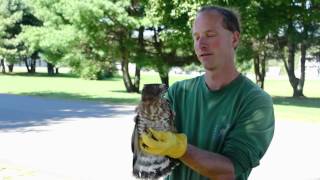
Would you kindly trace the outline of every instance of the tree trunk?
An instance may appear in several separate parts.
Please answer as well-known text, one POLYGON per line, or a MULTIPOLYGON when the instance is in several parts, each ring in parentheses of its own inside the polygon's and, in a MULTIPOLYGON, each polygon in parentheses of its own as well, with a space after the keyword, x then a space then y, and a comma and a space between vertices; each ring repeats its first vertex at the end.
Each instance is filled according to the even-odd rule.
POLYGON ((295 60, 296 44, 295 44, 289 40, 288 43, 288 49, 289 53, 288 58, 288 73, 289 81, 293 89, 293 97, 297 97, 298 96, 298 92, 297 88, 299 80, 295 75, 295 68, 294 64, 295 60))
POLYGON ((160 74, 160 76, 162 84, 166 84, 167 87, 169 87, 169 74, 167 73, 163 73, 165 74, 160 74))
MULTIPOLYGON (((283 61, 289 80, 291 87, 292 85, 293 91, 293 97, 299 97, 304 94, 299 92, 298 91, 298 85, 300 80, 297 78, 296 78, 294 70, 295 70, 294 62, 295 60, 296 44, 291 41, 293 40, 289 37, 288 39, 287 37, 287 42, 286 44, 288 48, 288 57, 286 60, 285 53, 286 55, 284 48, 280 46, 279 39, 277 39, 278 43, 277 42, 278 47, 277 48, 282 61, 283 61)), ((305 57, 303 61, 303 58, 302 60, 303 54, 302 52, 301 62, 301 74, 303 79, 303 83, 304 83, 304 79, 305 63, 305 57)), ((301 50, 302 51, 303 51, 303 46, 301 50)), ((302 85, 301 87, 303 88, 303 84, 300 85, 302 85)))
POLYGON ((305 41, 304 40, 301 44, 301 57, 300 61, 301 65, 300 67, 301 69, 301 73, 299 81, 298 80, 297 91, 293 93, 295 94, 292 96, 297 97, 304 97, 303 90, 305 78, 305 66, 306 56, 307 46, 305 41))
POLYGON ((131 79, 129 72, 128 63, 128 59, 122 59, 121 63, 121 67, 124 84, 126 88, 126 91, 129 92, 134 92, 134 89, 131 79))
POLYGON ((265 63, 266 65, 265 54, 263 58, 260 57, 258 53, 257 55, 254 59, 254 69, 256 80, 256 84, 258 84, 263 90, 264 86, 265 72, 265 63))
POLYGON ((303 89, 304 77, 305 59, 306 47, 307 46, 303 47, 304 45, 301 46, 301 53, 304 53, 304 55, 302 54, 300 55, 305 57, 303 58, 301 58, 301 66, 303 66, 303 68, 301 68, 301 71, 303 71, 303 74, 301 74, 301 77, 303 77, 303 81, 301 85, 298 78, 295 75, 295 55, 297 43, 294 40, 294 35, 295 37, 294 31, 294 27, 293 22, 290 22, 289 24, 287 34, 288 32, 288 39, 287 43, 288 49, 288 61, 287 65, 288 65, 287 71, 289 79, 289 81, 293 89, 293 97, 299 97, 303 96, 302 89, 303 89), (301 87, 297 87, 299 86, 299 83, 301 87))
MULTIPOLYGON (((141 54, 145 54, 147 52, 145 52, 144 35, 144 30, 145 30, 144 26, 140 26, 138 32, 138 41, 139 47, 138 52, 141 56, 141 54)), ((140 65, 136 62, 135 75, 134 81, 134 85, 135 91, 139 93, 140 91, 140 81, 141 77, 140 79, 141 74, 140 73, 141 69, 140 65)))
MULTIPOLYGON (((169 86, 169 73, 167 67, 165 66, 167 65, 162 62, 163 63, 157 63, 157 67, 162 84, 166 84, 168 88, 169 86)), ((164 59, 165 59, 164 56, 163 51, 162 53, 163 44, 161 40, 158 36, 159 36, 159 28, 158 30, 154 29, 154 33, 153 40, 154 40, 153 44, 157 52, 159 58, 164 59)))
POLYGON ((134 85, 135 91, 139 93, 140 85, 140 71, 141 71, 140 67, 136 64, 135 72, 134 85))
POLYGON ((54 65, 51 63, 47 62, 47 69, 48 75, 53 76, 54 74, 54 65))
POLYGON ((35 73, 36 71, 36 61, 38 58, 38 52, 34 52, 31 56, 30 69, 31 70, 27 72, 31 73, 35 73))
POLYGON ((59 68, 56 67, 55 70, 55 74, 59 74, 59 68))
POLYGON ((163 84, 165 84, 168 88, 169 86, 169 70, 166 68, 162 67, 158 67, 158 70, 162 85, 163 84))
POLYGON ((122 61, 121 62, 121 68, 123 76, 124 85, 125 85, 127 93, 128 92, 139 92, 139 89, 136 89, 133 85, 129 72, 129 54, 128 50, 125 46, 125 40, 127 33, 128 32, 124 31, 119 33, 120 37, 119 41, 119 45, 121 54, 122 61))
POLYGON ((10 73, 14 72, 13 71, 14 64, 9 64, 8 67, 10 73))
POLYGON ((25 63, 26 69, 27 67, 27 72, 30 73, 31 73, 31 71, 27 58, 24 58, 23 60, 25 63))
POLYGON ((4 59, 1 59, 0 64, 1 62, 2 72, 2 73, 6 73, 5 64, 4 63, 4 59))
POLYGON ((31 69, 30 67, 30 73, 35 73, 36 71, 36 59, 31 59, 31 63, 30 65, 31 69))

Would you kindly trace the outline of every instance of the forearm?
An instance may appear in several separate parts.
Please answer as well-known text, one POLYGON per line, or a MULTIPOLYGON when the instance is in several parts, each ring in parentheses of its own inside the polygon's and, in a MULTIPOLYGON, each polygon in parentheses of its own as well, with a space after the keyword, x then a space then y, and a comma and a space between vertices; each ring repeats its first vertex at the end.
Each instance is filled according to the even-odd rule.
POLYGON ((203 150, 191 145, 188 145, 186 153, 179 159, 186 165, 198 173, 211 179, 218 180, 233 180, 235 179, 234 174, 234 168, 232 162, 226 157, 222 155, 215 153, 210 152, 203 150))

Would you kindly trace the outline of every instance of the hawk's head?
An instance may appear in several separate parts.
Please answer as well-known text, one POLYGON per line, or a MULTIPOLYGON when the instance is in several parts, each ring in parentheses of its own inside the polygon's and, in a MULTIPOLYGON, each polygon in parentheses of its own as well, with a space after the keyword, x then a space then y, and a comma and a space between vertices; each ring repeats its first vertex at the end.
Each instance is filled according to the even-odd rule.
POLYGON ((167 86, 164 84, 145 84, 142 91, 142 101, 151 101, 162 97, 167 90, 167 86))

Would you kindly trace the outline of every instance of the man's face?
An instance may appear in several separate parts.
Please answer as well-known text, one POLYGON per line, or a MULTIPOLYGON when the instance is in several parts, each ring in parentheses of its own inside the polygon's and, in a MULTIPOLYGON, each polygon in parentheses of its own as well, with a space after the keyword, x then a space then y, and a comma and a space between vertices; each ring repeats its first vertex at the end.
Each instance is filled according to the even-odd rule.
POLYGON ((213 71, 224 67, 229 63, 233 63, 234 53, 234 49, 237 45, 239 40, 239 33, 237 32, 232 33, 232 32, 224 28, 222 24, 223 19, 221 15, 216 12, 202 12, 197 16, 193 26, 193 32, 194 48, 197 56, 199 60, 202 64, 206 70, 213 71))

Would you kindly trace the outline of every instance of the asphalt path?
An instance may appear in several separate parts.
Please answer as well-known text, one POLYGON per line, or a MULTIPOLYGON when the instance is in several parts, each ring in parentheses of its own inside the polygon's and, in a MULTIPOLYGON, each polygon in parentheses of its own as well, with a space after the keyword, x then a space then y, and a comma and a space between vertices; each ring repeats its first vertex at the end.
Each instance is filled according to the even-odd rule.
MULTIPOLYGON (((132 156, 130 143, 133 126, 134 106, 116 105, 109 105, 101 103, 69 100, 60 100, 48 98, 21 96, 0 94, 0 180, 10 177, 13 180, 31 180, 42 179, 51 180, 81 180, 134 179, 131 175, 132 156)), ((250 180, 287 180, 320 180, 320 124, 314 124, 281 120, 277 120, 274 138, 267 153, 261 161, 261 165, 253 170, 250 180)))

